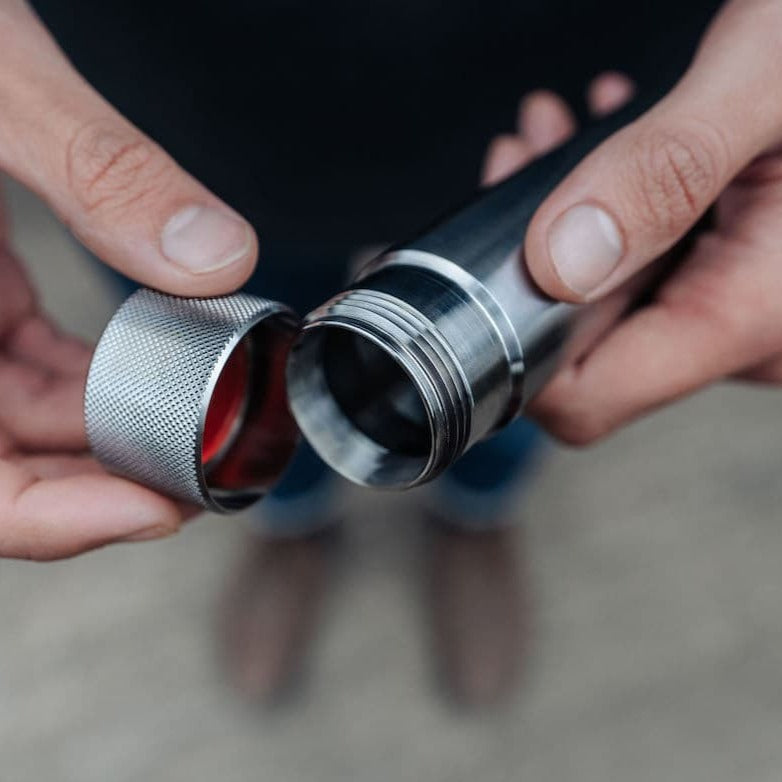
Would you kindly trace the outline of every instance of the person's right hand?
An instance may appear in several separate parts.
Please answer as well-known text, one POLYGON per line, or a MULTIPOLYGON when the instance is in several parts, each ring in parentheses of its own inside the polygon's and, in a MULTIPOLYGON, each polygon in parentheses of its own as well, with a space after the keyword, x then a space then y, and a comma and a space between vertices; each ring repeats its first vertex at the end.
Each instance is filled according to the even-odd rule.
MULTIPOLYGON (((257 240, 248 223, 184 171, 162 149, 118 113, 78 75, 24 0, 0 0, 0 169, 38 194, 88 249, 106 263, 140 283, 170 293, 189 296, 219 295, 237 289, 251 274, 257 257, 257 240)), ((147 539, 173 533, 182 519, 181 509, 168 499, 128 481, 107 475, 87 455, 82 413, 82 396, 90 352, 87 347, 60 335, 40 312, 24 272, 11 250, 9 232, 0 210, 0 523, 0 556, 51 559, 67 556, 116 540, 147 539)))

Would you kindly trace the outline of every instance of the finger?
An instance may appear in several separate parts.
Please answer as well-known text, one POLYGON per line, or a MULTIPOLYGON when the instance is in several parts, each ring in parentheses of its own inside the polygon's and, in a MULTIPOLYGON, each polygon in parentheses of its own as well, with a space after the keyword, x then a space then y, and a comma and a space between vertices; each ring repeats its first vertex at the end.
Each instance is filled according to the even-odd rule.
POLYGON ((505 179, 528 164, 534 156, 534 152, 529 144, 517 135, 502 135, 495 138, 490 145, 487 152, 481 177, 482 184, 489 186, 497 183, 505 179))
POLYGON ((552 91, 538 90, 527 95, 521 102, 519 109, 518 125, 520 134, 531 147, 534 155, 540 155, 560 145, 576 131, 575 117, 566 102, 552 91))
POLYGON ((24 2, 6 1, 0 22, 3 43, 0 52, 0 166, 44 198, 85 245, 108 264, 144 284, 181 295, 208 295, 224 293, 237 288, 251 274, 257 252, 256 238, 248 223, 179 167, 158 145, 127 121, 77 74, 24 2))
POLYGON ((18 454, 5 458, 8 463, 24 469, 36 478, 49 480, 84 475, 106 475, 106 472, 96 460, 87 454, 72 454, 50 453, 48 454, 34 454, 30 455, 18 454))
POLYGON ((35 311, 36 303, 33 291, 29 284, 22 268, 18 261, 10 252, 7 246, 0 241, 0 293, 1 298, 0 311, 0 341, 4 340, 12 329, 20 322, 35 311))
MULTIPOLYGON (((38 479, 55 479, 85 475, 106 476, 110 473, 93 457, 87 454, 64 454, 60 453, 30 454, 21 454, 17 452, 3 451, 2 444, 2 432, 0 432, 0 455, 4 455, 5 462, 23 469, 38 479)), ((183 523, 202 513, 202 509, 193 504, 178 500, 172 499, 183 523)))
POLYGON ((84 342, 76 338, 60 334, 50 322, 40 315, 34 315, 23 320, 16 328, 5 344, 8 355, 45 370, 72 377, 85 377, 89 366, 92 351, 84 342))
POLYGON ((0 386, 3 396, 0 406, 0 427, 21 449, 48 450, 84 450, 87 445, 82 411, 85 378, 56 375, 22 363, 0 358, 0 386))
POLYGON ((524 98, 520 103, 518 124, 520 135, 503 135, 495 138, 488 150, 481 179, 484 185, 491 185, 503 180, 524 167, 533 159, 561 143, 575 131, 575 119, 564 101, 554 94, 546 91, 538 91, 524 98))
POLYGON ((6 458, 15 453, 16 452, 14 440, 11 436, 0 427, 0 458, 6 458))
POLYGON ((610 71, 599 75, 590 83, 587 94, 587 104, 592 114, 599 117, 609 114, 620 108, 632 98, 635 92, 635 84, 631 79, 622 73, 610 71))
POLYGON ((605 338, 638 302, 640 297, 652 289, 656 282, 666 270, 670 258, 663 257, 657 264, 652 265, 585 310, 577 320, 565 346, 561 358, 562 365, 580 364, 605 338))
POLYGON ((11 250, 10 226, 4 200, 2 186, 2 181, 0 177, 0 291, 2 291, 2 306, 0 306, 0 342, 4 339, 8 333, 15 325, 35 311, 37 304, 33 290, 21 265, 11 250))
POLYGON ((756 365, 777 350, 782 338, 782 324, 774 315, 782 288, 782 278, 772 272, 781 259, 764 253, 752 255, 742 242, 727 242, 711 234, 701 240, 683 268, 663 286, 654 302, 623 321, 579 364, 572 365, 560 372, 529 409, 543 425, 563 440, 577 444, 588 444, 644 413, 682 397, 708 383, 756 365))
POLYGON ((10 244, 11 234, 11 228, 7 210, 5 203, 3 183, 2 175, 0 177, 0 246, 7 246, 10 244))
POLYGON ((782 132, 782 81, 776 76, 782 66, 782 52, 777 35, 782 26, 782 2, 730 2, 705 39, 688 73, 668 96, 638 120, 611 137, 576 167, 543 203, 530 223, 525 248, 530 271, 542 288, 554 297, 573 301, 590 300, 603 295, 672 246, 693 225, 733 177, 756 156, 777 142, 782 132))
POLYGON ((23 467, 0 462, 0 556, 38 560, 51 560, 67 557, 114 542, 150 540, 172 534, 177 531, 181 520, 178 509, 173 502, 145 488, 116 477, 97 475, 79 475, 48 480, 39 479, 23 467))
POLYGON ((741 372, 736 375, 737 379, 744 380, 755 383, 774 385, 778 385, 782 384, 782 355, 778 355, 771 359, 764 361, 760 364, 741 372))

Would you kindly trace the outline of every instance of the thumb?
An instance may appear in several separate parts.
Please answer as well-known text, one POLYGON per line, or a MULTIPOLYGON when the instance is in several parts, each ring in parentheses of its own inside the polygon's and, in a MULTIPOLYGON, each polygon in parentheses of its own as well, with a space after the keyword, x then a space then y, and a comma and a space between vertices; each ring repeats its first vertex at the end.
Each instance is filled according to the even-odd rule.
POLYGON ((181 295, 211 295, 229 292, 242 284, 252 271, 258 251, 255 235, 248 223, 178 166, 170 156, 123 117, 79 76, 23 0, 7 0, 0 11, 0 86, 0 168, 39 194, 87 247, 108 264, 143 284, 181 295))
POLYGON ((525 255, 532 276, 545 291, 554 297, 571 301, 591 300, 607 293, 674 245, 694 224, 737 173, 754 158, 777 143, 782 133, 782 89, 778 75, 782 66, 782 4, 776 0, 738 0, 727 5, 708 32, 691 67, 673 91, 638 120, 621 130, 586 157, 540 206, 530 224, 525 241, 525 255))

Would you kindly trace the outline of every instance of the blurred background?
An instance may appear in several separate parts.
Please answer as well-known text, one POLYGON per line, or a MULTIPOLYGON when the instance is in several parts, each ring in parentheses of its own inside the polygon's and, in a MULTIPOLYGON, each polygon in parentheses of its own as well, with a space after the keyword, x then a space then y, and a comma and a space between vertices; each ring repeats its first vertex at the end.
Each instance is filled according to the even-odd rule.
MULTIPOLYGON (((342 485, 339 503, 347 523, 330 572, 327 596, 301 676, 275 706, 255 706, 228 682, 219 636, 221 605, 247 539, 242 519, 205 516, 166 542, 110 548, 67 562, 43 565, 6 561, 0 562, 0 778, 5 782, 179 780, 433 780, 661 780, 778 780, 782 761, 782 480, 782 400, 778 393, 736 386, 716 388, 631 427, 609 441, 582 453, 550 447, 517 509, 515 548, 524 617, 520 684, 498 705, 475 710, 455 707, 437 685, 425 579, 425 533, 408 511, 415 497, 370 493, 342 485)), ((51 215, 30 194, 8 186, 18 245, 40 287, 45 307, 69 329, 95 340, 118 300, 51 215)))
MULTIPOLYGON (((782 766, 782 424, 779 392, 723 385, 660 413, 581 453, 547 444, 510 513, 513 531, 450 548, 446 582, 433 583, 449 545, 422 517, 423 496, 370 493, 340 483, 332 518, 344 522, 321 559, 282 545, 273 557, 259 557, 245 518, 203 517, 166 542, 113 547, 61 564, 0 563, 0 781, 133 782, 396 780, 554 780, 558 782, 779 780, 782 766), (249 594, 251 608, 234 649, 272 648, 261 675, 280 680, 271 697, 250 697, 227 650, 231 617, 249 594), (456 641, 475 676, 465 689, 494 691, 492 698, 455 699, 443 673, 456 641), (516 676, 496 674, 511 660, 516 676)), ((681 71, 718 0, 527 0, 512 4, 482 0, 343 0, 339 2, 148 0, 118 5, 98 0, 35 0, 39 10, 81 72, 122 111, 259 228, 264 253, 257 286, 303 311, 324 299, 343 280, 345 260, 357 246, 403 237, 475 186, 487 141, 513 127, 520 95, 542 85, 564 94, 584 120, 584 85, 606 67, 624 70, 644 89, 656 89, 681 71)), ((8 182, 17 248, 28 263, 46 308, 65 327, 94 342, 119 302, 119 286, 99 271, 37 199, 8 182)))

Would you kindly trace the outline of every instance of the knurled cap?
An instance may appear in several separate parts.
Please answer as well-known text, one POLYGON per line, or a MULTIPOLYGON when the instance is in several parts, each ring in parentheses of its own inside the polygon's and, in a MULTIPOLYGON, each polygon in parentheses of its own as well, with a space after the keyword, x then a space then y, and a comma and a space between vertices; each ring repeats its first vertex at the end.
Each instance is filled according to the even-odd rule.
POLYGON ((177 498, 223 513, 238 510, 261 498, 280 477, 295 450, 299 432, 288 410, 285 382, 285 361, 299 324, 295 315, 283 305, 243 293, 207 299, 186 299, 142 288, 129 297, 109 322, 95 350, 89 372, 85 398, 85 420, 88 439, 94 455, 110 471, 177 498), (232 419, 214 422, 214 416, 232 419))

